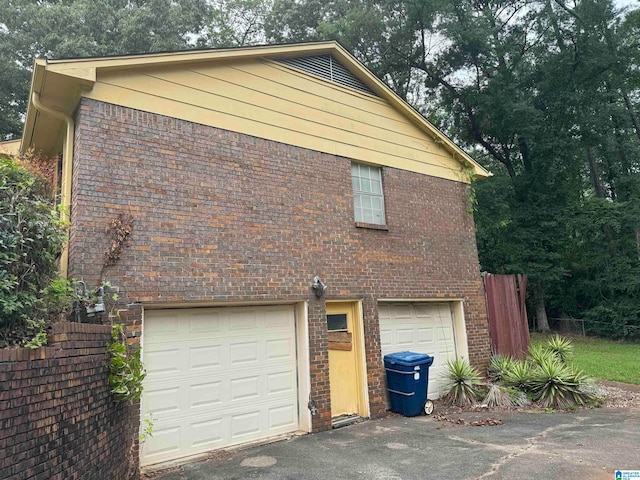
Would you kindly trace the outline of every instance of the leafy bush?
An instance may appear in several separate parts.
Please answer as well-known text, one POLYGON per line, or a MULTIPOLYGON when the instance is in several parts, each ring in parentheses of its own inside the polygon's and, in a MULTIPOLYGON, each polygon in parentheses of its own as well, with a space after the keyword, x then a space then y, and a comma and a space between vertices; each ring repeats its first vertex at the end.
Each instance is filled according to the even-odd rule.
POLYGON ((566 361, 573 355, 573 342, 556 334, 544 343, 535 343, 530 346, 528 359, 518 360, 498 355, 493 356, 488 367, 489 378, 496 383, 500 381, 501 385, 491 385, 483 403, 490 405, 507 406, 511 403, 517 405, 523 405, 532 400, 539 402, 542 407, 550 409, 559 408, 574 408, 578 406, 595 406, 599 400, 588 387, 593 380, 582 372, 569 366, 566 361))
POLYGON ((541 364, 536 367, 531 378, 531 391, 535 394, 535 398, 544 408, 565 408, 577 405, 586 405, 596 400, 593 396, 580 387, 589 381, 589 378, 580 371, 573 369, 554 358, 551 358, 546 360, 541 364))
POLYGON ((532 368, 530 362, 527 360, 514 360, 509 371, 503 376, 503 385, 515 388, 521 391, 525 391, 529 390, 532 373, 532 368))
POLYGON ((112 336, 113 342, 107 345, 107 350, 111 356, 109 363, 109 386, 116 402, 133 401, 139 401, 142 393, 142 382, 147 375, 140 357, 140 348, 136 349, 133 353, 128 353, 127 348, 126 336, 122 324, 114 324, 112 327, 112 336))
POLYGON ((0 157, 0 347, 11 345, 38 347, 43 341, 44 330, 55 312, 58 285, 51 285, 58 276, 57 260, 66 239, 66 224, 59 218, 51 192, 51 186, 47 179, 26 164, 7 157, 0 157))
POLYGON ((479 372, 464 359, 457 359, 453 361, 448 361, 447 384, 448 392, 443 399, 457 406, 470 406, 476 401, 482 381, 479 372))
POLYGON ((502 381, 504 377, 511 369, 514 362, 514 359, 511 357, 499 355, 493 355, 489 363, 488 368, 488 376, 490 380, 494 382, 498 382, 502 381))
POLYGON ((546 345, 546 349, 552 353, 561 363, 566 363, 568 359, 572 356, 573 352, 573 346, 572 341, 568 339, 559 335, 554 335, 553 337, 549 338, 546 345))
POLYGON ((529 360, 534 366, 538 366, 544 364, 550 360, 556 359, 554 355, 545 344, 532 344, 529 348, 529 360))

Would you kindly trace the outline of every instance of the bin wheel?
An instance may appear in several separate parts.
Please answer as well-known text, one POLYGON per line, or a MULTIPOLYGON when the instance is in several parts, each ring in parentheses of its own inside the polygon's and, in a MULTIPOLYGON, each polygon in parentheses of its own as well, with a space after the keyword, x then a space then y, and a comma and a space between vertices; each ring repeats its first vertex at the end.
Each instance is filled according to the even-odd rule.
POLYGON ((423 407, 423 411, 425 415, 430 415, 434 410, 434 405, 433 401, 429 400, 426 400, 424 405, 423 407))

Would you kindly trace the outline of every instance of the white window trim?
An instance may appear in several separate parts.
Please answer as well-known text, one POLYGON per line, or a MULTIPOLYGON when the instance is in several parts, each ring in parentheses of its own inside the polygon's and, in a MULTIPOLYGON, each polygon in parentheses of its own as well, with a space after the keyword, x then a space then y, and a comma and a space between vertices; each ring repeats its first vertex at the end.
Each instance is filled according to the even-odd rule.
MULTIPOLYGON (((354 215, 356 223, 386 226, 386 219, 384 195, 384 191, 382 181, 382 168, 357 162, 352 162, 352 185, 354 200, 354 215), (364 209, 361 202, 359 207, 357 202, 366 197, 373 199, 380 199, 380 208, 373 207, 366 209, 371 211, 371 221, 365 220, 364 209), (379 183, 380 187, 380 193, 374 192, 372 187, 369 191, 362 189, 362 180, 379 183), (366 175, 362 175, 361 167, 366 167, 366 175), (376 214, 381 217, 381 221, 376 221, 376 214), (353 171, 357 165, 357 173, 353 171), (357 186, 355 181, 356 177, 358 179, 357 186), (373 171, 377 174, 372 175, 373 171)), ((373 201, 369 203, 373 206, 373 201)))

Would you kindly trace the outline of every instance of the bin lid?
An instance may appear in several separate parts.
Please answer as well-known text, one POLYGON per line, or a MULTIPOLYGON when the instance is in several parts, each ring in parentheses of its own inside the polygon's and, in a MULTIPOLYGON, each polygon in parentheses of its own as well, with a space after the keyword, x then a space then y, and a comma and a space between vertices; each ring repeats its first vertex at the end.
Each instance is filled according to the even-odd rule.
POLYGON ((408 366, 420 365, 428 363, 430 366, 433 362, 433 357, 427 354, 423 354, 409 351, 402 351, 404 352, 399 352, 388 354, 384 356, 384 361, 390 363, 408 366))

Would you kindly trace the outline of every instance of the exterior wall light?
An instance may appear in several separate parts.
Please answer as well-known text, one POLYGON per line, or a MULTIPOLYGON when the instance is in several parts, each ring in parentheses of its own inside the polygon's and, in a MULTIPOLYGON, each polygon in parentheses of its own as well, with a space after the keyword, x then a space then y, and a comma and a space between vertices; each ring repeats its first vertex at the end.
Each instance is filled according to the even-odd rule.
POLYGON ((316 297, 320 298, 323 297, 328 287, 322 282, 319 276, 315 276, 313 280, 313 282, 312 287, 315 293, 316 297))

